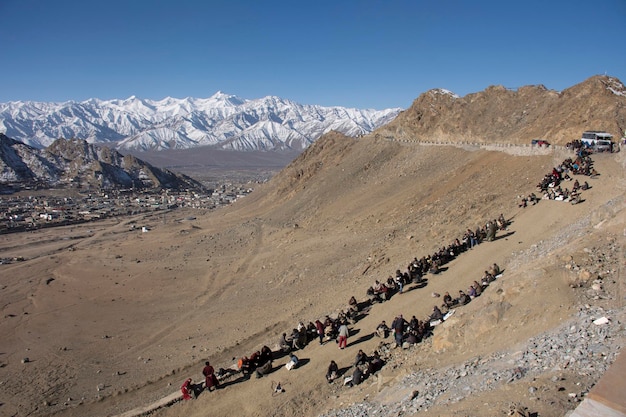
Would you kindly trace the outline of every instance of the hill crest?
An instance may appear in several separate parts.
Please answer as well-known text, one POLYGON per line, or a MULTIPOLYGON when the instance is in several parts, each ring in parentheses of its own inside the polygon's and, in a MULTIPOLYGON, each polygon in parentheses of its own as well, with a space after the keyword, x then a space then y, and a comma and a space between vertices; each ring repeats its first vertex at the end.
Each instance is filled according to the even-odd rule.
POLYGON ((582 132, 588 130, 601 130, 609 132, 617 139, 626 131, 626 87, 619 79, 607 76, 593 76, 581 83, 559 92, 547 89, 543 85, 525 86, 513 91, 502 86, 491 86, 483 91, 460 97, 453 94, 441 94, 439 90, 431 90, 420 95, 407 110, 400 113, 393 121, 377 130, 374 134, 399 140, 446 142, 530 144, 532 139, 544 139, 554 144, 563 145, 581 137, 582 132))

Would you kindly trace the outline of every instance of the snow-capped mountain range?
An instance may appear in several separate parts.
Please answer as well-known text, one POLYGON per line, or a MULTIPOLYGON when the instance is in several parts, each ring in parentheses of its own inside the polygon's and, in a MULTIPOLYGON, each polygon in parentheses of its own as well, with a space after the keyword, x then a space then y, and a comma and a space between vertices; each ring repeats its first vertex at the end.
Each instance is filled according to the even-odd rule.
POLYGON ((45 148, 59 138, 84 140, 90 143, 103 143, 112 148, 138 151, 151 150, 184 149, 202 146, 241 151, 254 150, 276 150, 285 149, 302 150, 325 133, 334 130, 349 136, 356 136, 369 133, 394 119, 402 109, 397 108, 381 110, 303 105, 273 96, 250 100, 219 92, 208 98, 168 98, 156 101, 133 97, 123 100, 107 100, 91 99, 81 102, 70 101, 61 103, 33 102, 19 102, 0 103, 0 133, 34 147, 45 148))

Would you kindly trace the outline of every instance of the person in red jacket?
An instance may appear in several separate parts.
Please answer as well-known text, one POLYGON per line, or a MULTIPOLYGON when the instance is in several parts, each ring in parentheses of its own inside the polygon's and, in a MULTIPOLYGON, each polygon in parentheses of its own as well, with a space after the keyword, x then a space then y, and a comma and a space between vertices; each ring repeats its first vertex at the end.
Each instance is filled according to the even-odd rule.
POLYGON ((192 379, 193 378, 188 378, 183 384, 181 387, 181 390, 183 397, 184 400, 192 399, 195 394, 194 385, 192 379))

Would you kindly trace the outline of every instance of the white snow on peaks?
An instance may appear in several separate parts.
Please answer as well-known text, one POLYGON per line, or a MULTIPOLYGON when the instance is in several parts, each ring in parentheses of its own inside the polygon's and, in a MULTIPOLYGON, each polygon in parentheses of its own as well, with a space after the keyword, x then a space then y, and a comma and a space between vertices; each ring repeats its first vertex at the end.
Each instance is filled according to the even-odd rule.
POLYGON ((366 110, 298 104, 291 101, 272 96, 251 100, 244 99, 219 91, 208 98, 189 98, 179 99, 168 97, 158 101, 134 97, 109 100, 90 99, 79 103, 71 101, 62 103, 24 102, 0 103, 0 127, 7 136, 38 148, 47 147, 58 138, 73 138, 86 140, 91 143, 105 143, 118 149, 155 150, 192 148, 198 146, 213 146, 217 148, 240 150, 303 149, 327 131, 336 130, 350 136, 366 134, 394 119, 402 109, 366 110))
POLYGON ((436 89, 431 90, 431 93, 436 94, 438 94, 450 96, 453 98, 459 98, 459 96, 451 91, 444 89, 438 88, 436 89))
POLYGON ((626 96, 626 87, 618 80, 614 78, 609 78, 608 81, 607 89, 613 93, 613 94, 621 96, 626 96))

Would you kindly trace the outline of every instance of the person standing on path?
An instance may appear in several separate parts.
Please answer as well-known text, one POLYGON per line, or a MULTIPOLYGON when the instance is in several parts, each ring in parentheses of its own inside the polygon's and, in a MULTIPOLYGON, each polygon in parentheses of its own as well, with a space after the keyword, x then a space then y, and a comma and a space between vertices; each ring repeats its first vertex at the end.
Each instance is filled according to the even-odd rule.
POLYGON ((338 337, 339 349, 344 349, 347 345, 347 339, 349 335, 349 330, 347 325, 344 320, 341 324, 338 331, 338 337))
POLYGON ((403 318, 402 314, 398 315, 392 323, 392 328, 394 332, 394 338, 396 343, 396 347, 402 347, 404 333, 409 323, 403 318))
POLYGON ((205 377, 205 390, 211 391, 219 387, 219 383, 217 378, 215 374, 213 366, 211 365, 209 361, 206 361, 202 372, 205 377))
POLYGON ((324 326, 322 322, 318 319, 315 323, 316 328, 319 338, 319 342, 322 346, 325 333, 324 326))

